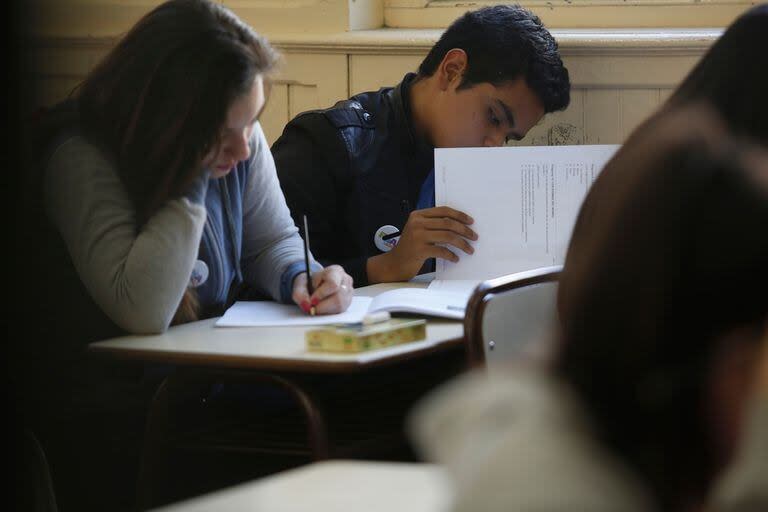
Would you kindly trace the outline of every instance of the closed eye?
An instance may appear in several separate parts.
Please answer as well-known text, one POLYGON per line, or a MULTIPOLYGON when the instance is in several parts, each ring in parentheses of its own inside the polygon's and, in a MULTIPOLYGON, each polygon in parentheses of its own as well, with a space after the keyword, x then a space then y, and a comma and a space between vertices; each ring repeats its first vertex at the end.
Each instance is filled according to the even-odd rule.
POLYGON ((492 108, 488 109, 489 120, 493 126, 500 126, 501 122, 499 118, 497 117, 492 108))

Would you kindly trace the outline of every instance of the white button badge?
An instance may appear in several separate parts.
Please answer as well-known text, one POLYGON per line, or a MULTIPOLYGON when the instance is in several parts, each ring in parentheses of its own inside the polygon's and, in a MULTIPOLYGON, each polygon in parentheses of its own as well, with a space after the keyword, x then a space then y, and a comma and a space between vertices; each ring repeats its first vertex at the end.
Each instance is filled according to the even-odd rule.
POLYGON ((389 252, 398 244, 400 236, 399 235, 400 231, 397 227, 390 225, 385 225, 378 228, 374 236, 374 242, 376 247, 383 252, 389 252), (398 235, 393 237, 387 235, 393 235, 396 234, 398 235))
POLYGON ((207 281, 209 274, 209 269, 206 263, 201 260, 197 260, 194 264, 189 283, 189 287, 194 288, 198 287, 207 281))

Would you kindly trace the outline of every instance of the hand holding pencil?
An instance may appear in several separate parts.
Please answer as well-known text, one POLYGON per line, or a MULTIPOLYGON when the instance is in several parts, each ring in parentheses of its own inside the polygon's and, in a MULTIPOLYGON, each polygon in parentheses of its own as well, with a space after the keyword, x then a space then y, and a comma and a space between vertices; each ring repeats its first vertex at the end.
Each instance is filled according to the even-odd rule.
POLYGON ((304 255, 305 271, 297 276, 294 281, 292 297, 295 303, 299 305, 303 311, 311 315, 320 314, 331 314, 343 312, 349 307, 353 294, 353 279, 338 265, 332 265, 313 273, 310 266, 310 255, 307 217, 304 215, 304 255))
POLYGON ((314 293, 314 285, 312 280, 309 255, 309 234, 307 217, 304 214, 303 218, 304 236, 303 240, 305 271, 307 278, 307 292, 310 297, 310 315, 314 316, 316 313, 316 303, 311 303, 317 299, 312 297, 314 293))

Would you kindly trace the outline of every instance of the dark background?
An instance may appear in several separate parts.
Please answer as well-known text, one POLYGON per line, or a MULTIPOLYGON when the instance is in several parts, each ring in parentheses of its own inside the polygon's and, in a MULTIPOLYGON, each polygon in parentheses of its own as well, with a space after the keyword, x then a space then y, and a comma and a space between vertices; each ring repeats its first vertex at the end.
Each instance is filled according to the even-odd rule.
POLYGON ((6 473, 12 477, 5 480, 7 488, 2 503, 10 503, 12 508, 2 507, 8 510, 15 510, 21 490, 20 480, 23 473, 21 454, 20 431, 17 412, 18 401, 8 376, 10 365, 14 364, 9 348, 15 343, 22 342, 18 335, 20 328, 12 323, 18 309, 19 287, 23 285, 23 276, 18 272, 17 229, 19 218, 19 187, 22 180, 23 164, 20 154, 22 114, 20 110, 20 83, 23 69, 20 54, 18 7, 20 0, 8 0, 0 3, 0 43, 2 47, 2 83, 0 90, 2 97, 2 117, 3 129, 0 138, 2 146, 0 150, 0 170, 2 193, 3 244, 2 251, 2 265, 0 269, 0 291, 4 296, 2 322, 2 370, 4 401, 3 424, 6 449, 2 457, 8 466, 6 473))

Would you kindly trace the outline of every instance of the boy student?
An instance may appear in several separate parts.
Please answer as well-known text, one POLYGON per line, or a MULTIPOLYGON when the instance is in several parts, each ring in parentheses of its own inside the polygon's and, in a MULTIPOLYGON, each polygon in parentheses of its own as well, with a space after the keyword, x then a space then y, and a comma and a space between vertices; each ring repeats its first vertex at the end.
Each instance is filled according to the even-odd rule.
POLYGON ((473 221, 467 214, 447 207, 434 207, 434 147, 500 146, 509 140, 521 140, 545 114, 568 107, 570 84, 567 69, 563 66, 556 41, 534 14, 518 6, 493 6, 466 13, 447 29, 422 62, 417 73, 407 73, 399 85, 357 95, 330 108, 302 113, 290 122, 272 148, 282 189, 297 225, 306 213, 310 224, 312 251, 321 262, 341 264, 357 285, 408 280, 421 271, 431 270, 430 257, 458 261, 457 249, 471 255, 477 235, 470 227, 473 221))

